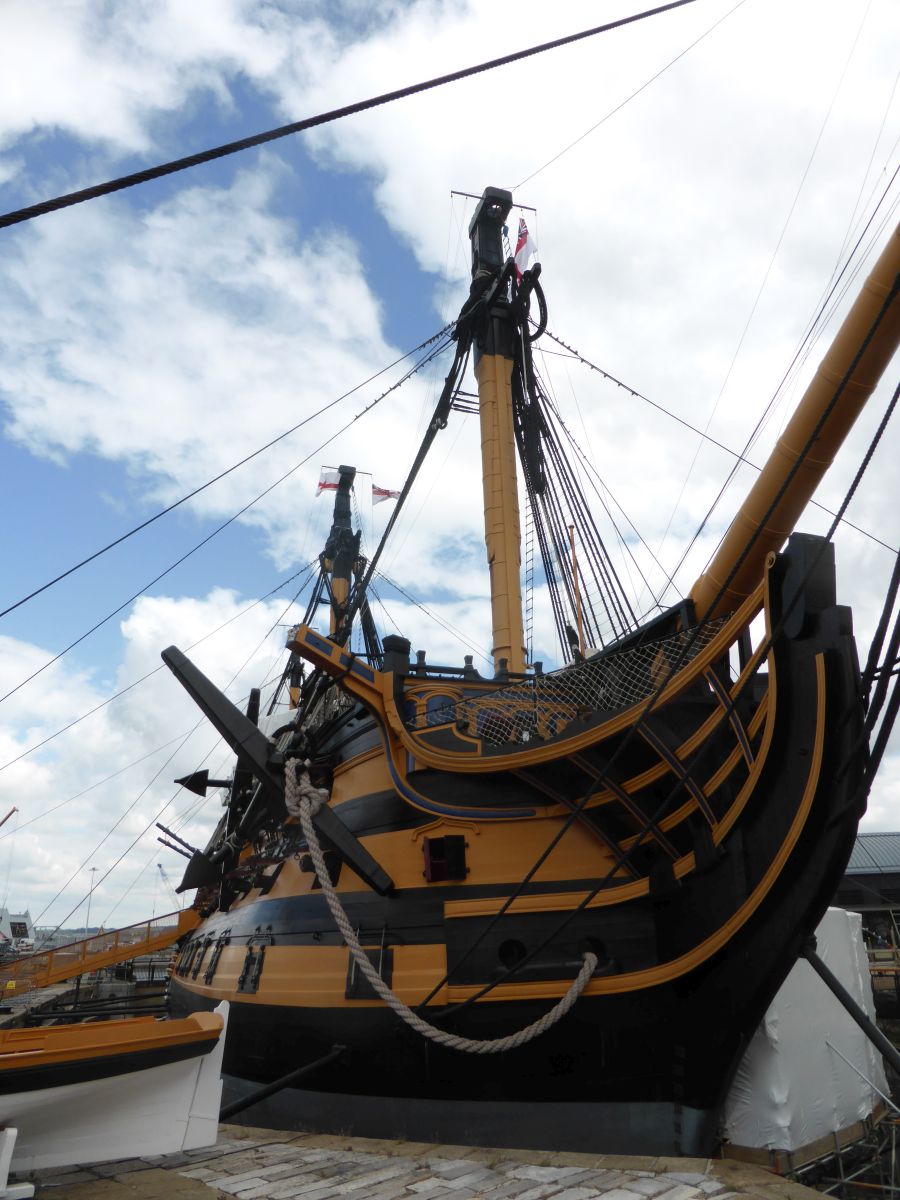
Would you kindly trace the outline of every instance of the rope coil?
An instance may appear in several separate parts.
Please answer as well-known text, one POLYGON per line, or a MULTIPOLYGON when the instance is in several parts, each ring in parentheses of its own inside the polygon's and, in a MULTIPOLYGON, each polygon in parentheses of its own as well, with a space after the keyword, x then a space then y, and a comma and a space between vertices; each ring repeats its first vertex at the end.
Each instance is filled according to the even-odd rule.
POLYGON ((370 961, 348 919, 332 884, 312 818, 327 800, 327 790, 312 787, 305 765, 294 759, 285 764, 285 798, 289 814, 299 818, 318 880, 333 918, 355 962, 378 996, 407 1024, 420 1035, 449 1048, 476 1054, 496 1054, 521 1047, 547 1031, 568 1013, 585 988, 597 965, 597 956, 591 952, 585 953, 583 966, 566 993, 556 1005, 536 1021, 513 1034, 490 1040, 477 1040, 462 1037, 436 1027, 420 1017, 396 996, 370 961))

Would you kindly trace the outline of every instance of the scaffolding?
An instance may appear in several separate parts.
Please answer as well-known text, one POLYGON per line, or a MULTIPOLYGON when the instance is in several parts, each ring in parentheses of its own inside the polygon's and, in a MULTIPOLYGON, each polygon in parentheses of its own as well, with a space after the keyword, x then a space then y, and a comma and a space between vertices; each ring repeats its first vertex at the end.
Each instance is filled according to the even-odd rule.
POLYGON ((898 1160, 898 1132, 900 1128, 900 1109, 879 1119, 866 1122, 865 1134, 860 1140, 842 1143, 838 1135, 834 1134, 834 1145, 828 1153, 786 1174, 789 1179, 841 1200, 851 1200, 878 1195, 887 1197, 900 1196, 900 1164, 898 1160))

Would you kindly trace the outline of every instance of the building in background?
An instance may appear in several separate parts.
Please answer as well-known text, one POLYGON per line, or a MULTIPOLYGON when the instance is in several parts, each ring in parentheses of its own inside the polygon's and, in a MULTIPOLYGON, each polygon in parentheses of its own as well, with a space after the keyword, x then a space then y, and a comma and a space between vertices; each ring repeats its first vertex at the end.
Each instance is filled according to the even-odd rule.
POLYGON ((868 945, 874 949, 900 946, 900 833, 888 832, 858 833, 848 866, 835 898, 835 903, 842 908, 859 912, 863 915, 863 931, 868 945))
POLYGON ((0 910, 0 947, 7 946, 14 948, 19 948, 18 944, 30 942, 33 947, 34 939, 34 929, 31 917, 28 910, 20 914, 11 913, 7 908, 3 907, 0 910))

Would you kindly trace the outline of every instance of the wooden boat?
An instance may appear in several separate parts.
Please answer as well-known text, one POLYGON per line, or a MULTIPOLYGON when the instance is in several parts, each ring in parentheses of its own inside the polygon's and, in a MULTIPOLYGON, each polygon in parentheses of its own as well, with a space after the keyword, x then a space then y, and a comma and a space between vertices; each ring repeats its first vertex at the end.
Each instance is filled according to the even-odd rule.
MULTIPOLYGON (((347 1052, 264 1117, 371 1132, 651 1153, 708 1154, 724 1094, 749 1037, 829 903, 845 866, 868 791, 865 702, 849 610, 838 604, 831 542, 790 531, 900 340, 900 235, 895 233, 709 568, 684 600, 647 624, 621 629, 598 650, 588 649, 601 625, 584 597, 585 563, 597 541, 583 508, 573 512, 582 558, 568 573, 558 553, 544 562, 568 666, 548 674, 526 661, 520 593, 519 469, 539 535, 557 549, 569 516, 546 493, 552 463, 562 472, 548 404, 535 380, 530 345, 543 326, 539 267, 518 279, 500 239, 512 197, 489 187, 472 219, 473 285, 456 325, 457 354, 417 462, 449 416, 467 354, 474 353, 482 435, 486 537, 491 580, 495 677, 483 678, 471 665, 432 665, 401 636, 378 638, 365 596, 375 563, 362 560, 349 506, 354 469, 341 467, 332 528, 306 621, 290 633, 285 681, 293 706, 270 736, 258 725, 258 695, 243 714, 173 646, 162 657, 238 755, 226 813, 206 848, 193 854, 181 888, 197 887, 202 923, 184 940, 169 994, 177 1013, 233 1005, 224 1069, 244 1092, 344 1045, 347 1052), (556 1023, 503 1053, 478 1054, 429 1040, 409 1024, 409 1009, 454 1036, 483 1044, 529 1026, 568 996, 575 1004, 556 1023), (305 832, 293 784, 286 808, 286 776, 328 803, 307 805, 305 832), (334 896, 360 949, 352 954, 334 921, 334 896), (313 627, 316 605, 324 595, 331 609, 329 635, 313 627), (362 626, 366 653, 349 651, 352 622, 362 626)), ((595 579, 608 569, 598 549, 595 579)))
POLYGON ((216 1140, 222 1087, 221 1069, 228 1004, 218 1006, 215 1013, 200 1013, 178 1020, 162 1021, 147 1017, 36 1028, 0 1030, 0 1195, 6 1195, 6 1171, 19 1173, 48 1167, 166 1153, 212 1144, 216 1140))

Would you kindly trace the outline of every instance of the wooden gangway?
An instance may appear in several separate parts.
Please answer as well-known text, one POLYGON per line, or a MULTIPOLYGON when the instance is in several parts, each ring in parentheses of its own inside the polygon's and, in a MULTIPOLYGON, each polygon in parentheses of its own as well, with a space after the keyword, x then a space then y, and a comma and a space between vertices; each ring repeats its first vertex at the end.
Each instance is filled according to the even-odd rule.
POLYGON ((169 948, 199 924, 201 915, 194 909, 186 909, 118 929, 103 932, 81 941, 23 956, 0 967, 0 992, 6 998, 23 992, 50 986, 83 974, 128 961, 137 957, 169 948))

